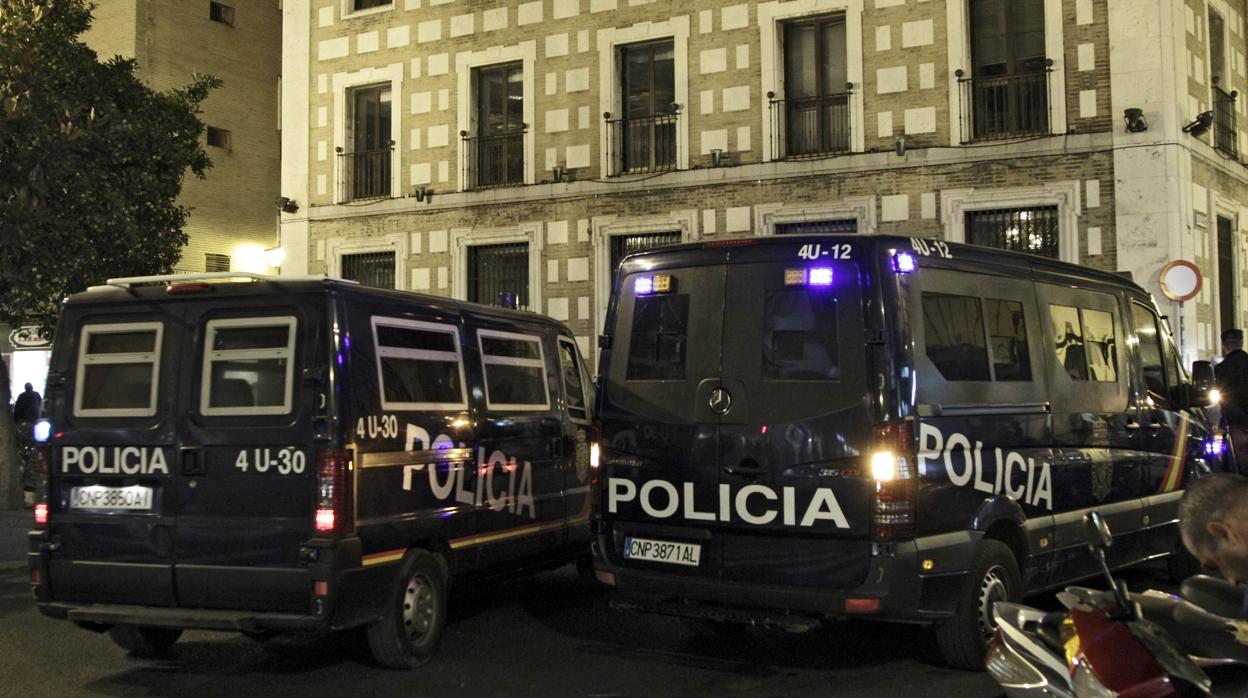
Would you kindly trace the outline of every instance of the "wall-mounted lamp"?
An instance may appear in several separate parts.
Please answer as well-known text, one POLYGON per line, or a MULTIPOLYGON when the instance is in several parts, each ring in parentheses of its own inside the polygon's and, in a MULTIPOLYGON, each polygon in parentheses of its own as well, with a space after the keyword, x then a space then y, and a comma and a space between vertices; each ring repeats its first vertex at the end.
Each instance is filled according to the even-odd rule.
POLYGON ((281 196, 276 199, 276 205, 279 211, 286 213, 293 214, 299 210, 299 206, 297 202, 289 197, 281 196))
POLYGON ((424 185, 414 186, 413 193, 418 202, 430 203, 434 192, 433 190, 424 185))
POLYGON ((723 155, 723 149, 717 148, 712 148, 710 151, 712 167, 719 167, 722 165, 723 155))
POLYGON ((1135 133, 1147 131, 1148 125, 1144 117, 1143 110, 1139 108, 1128 108, 1124 110, 1124 120, 1127 132, 1135 133))
POLYGON ((566 170, 564 166, 560 165, 555 165, 552 169, 553 178, 555 183, 560 183, 564 181, 566 170))
POLYGON ((273 268, 280 268, 284 262, 285 256, 285 250, 279 246, 277 247, 265 249, 263 253, 269 266, 273 268))
POLYGON ((1207 133, 1214 121, 1214 111, 1206 111, 1201 113, 1190 123, 1184 126, 1182 130, 1194 137, 1199 137, 1207 133))
POLYGON ((904 135, 896 137, 895 142, 895 154, 899 157, 904 157, 906 150, 906 139, 904 135))

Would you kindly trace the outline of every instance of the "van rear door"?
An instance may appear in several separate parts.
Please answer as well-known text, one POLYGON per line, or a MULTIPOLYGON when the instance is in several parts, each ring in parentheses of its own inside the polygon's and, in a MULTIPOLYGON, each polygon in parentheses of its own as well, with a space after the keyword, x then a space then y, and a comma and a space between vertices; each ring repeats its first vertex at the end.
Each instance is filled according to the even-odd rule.
POLYGON ((321 428, 327 429, 328 387, 319 384, 327 364, 324 294, 296 296, 268 296, 190 304, 185 309, 185 322, 196 336, 184 338, 186 360, 179 362, 178 460, 170 492, 175 512, 175 582, 179 604, 193 607, 306 611, 312 595, 308 572, 298 561, 299 545, 312 537, 316 496, 315 416, 319 407, 321 428))
POLYGON ((618 294, 604 409, 606 516, 616 519, 617 560, 624 564, 763 583, 843 588, 860 584, 869 565, 871 489, 861 470, 871 433, 861 287, 869 287, 864 245, 838 242, 835 257, 805 258, 812 246, 796 239, 792 244, 769 244, 673 253, 665 258, 646 257, 624 266, 618 294), (699 545, 699 564, 668 564, 649 558, 635 540, 672 541, 699 545))

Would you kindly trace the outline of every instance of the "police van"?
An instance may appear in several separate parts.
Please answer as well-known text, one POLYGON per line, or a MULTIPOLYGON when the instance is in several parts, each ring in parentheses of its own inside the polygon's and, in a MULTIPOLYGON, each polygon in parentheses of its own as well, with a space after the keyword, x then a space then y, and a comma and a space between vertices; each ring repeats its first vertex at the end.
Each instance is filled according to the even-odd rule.
POLYGON ((1081 531, 1081 516, 1095 507, 1116 532, 1109 563, 1117 567, 1172 555, 1177 548, 1176 507, 1187 473, 1201 466, 1207 430, 1200 407, 1208 399, 1187 380, 1165 321, 1146 292, 1124 277, 1033 256, 938 241, 885 236, 777 236, 672 247, 631 255, 619 268, 600 346, 599 435, 593 443, 595 563, 599 579, 616 587, 618 606, 685 617, 703 629, 723 631, 754 624, 807 629, 828 618, 859 616, 934 625, 943 656, 951 665, 982 669, 993 603, 1094 574, 1081 531))
POLYGON ((385 667, 412 668, 430 657, 445 621, 449 584, 589 558, 589 454, 592 390, 578 346, 566 325, 534 314, 317 278, 290 279, 226 273, 114 280, 67 299, 57 327, 38 455, 46 476, 46 499, 37 506, 29 559, 35 598, 42 613, 110 634, 123 649, 146 654, 168 648, 185 628, 235 630, 260 638, 282 631, 323 631, 365 625, 373 655, 385 667))

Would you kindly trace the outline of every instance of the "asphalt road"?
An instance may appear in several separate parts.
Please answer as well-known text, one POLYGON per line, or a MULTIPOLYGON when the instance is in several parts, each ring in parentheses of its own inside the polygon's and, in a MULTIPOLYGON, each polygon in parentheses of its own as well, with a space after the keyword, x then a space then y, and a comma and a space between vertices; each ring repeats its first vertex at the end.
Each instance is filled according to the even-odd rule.
POLYGON ((431 664, 413 673, 377 668, 358 632, 316 638, 278 638, 262 644, 227 633, 187 632, 166 658, 142 660, 127 656, 107 638, 39 615, 31 605, 22 545, 28 518, 0 514, 0 691, 5 695, 209 696, 342 695, 371 696, 641 696, 997 696, 1001 693, 986 675, 943 668, 927 630, 911 626, 847 621, 802 634, 751 632, 731 640, 707 638, 688 631, 680 621, 611 610, 607 593, 582 588, 571 566, 456 596, 438 655, 431 664))

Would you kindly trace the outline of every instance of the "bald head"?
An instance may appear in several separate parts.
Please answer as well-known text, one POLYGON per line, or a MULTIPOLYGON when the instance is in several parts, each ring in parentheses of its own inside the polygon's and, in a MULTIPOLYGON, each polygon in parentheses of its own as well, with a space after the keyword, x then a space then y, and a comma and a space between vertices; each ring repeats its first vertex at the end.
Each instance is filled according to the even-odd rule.
POLYGON ((1185 547, 1206 566, 1217 567, 1230 581, 1243 581, 1248 578, 1248 478, 1230 474, 1211 474, 1196 480, 1189 485, 1179 506, 1180 531, 1185 547))

